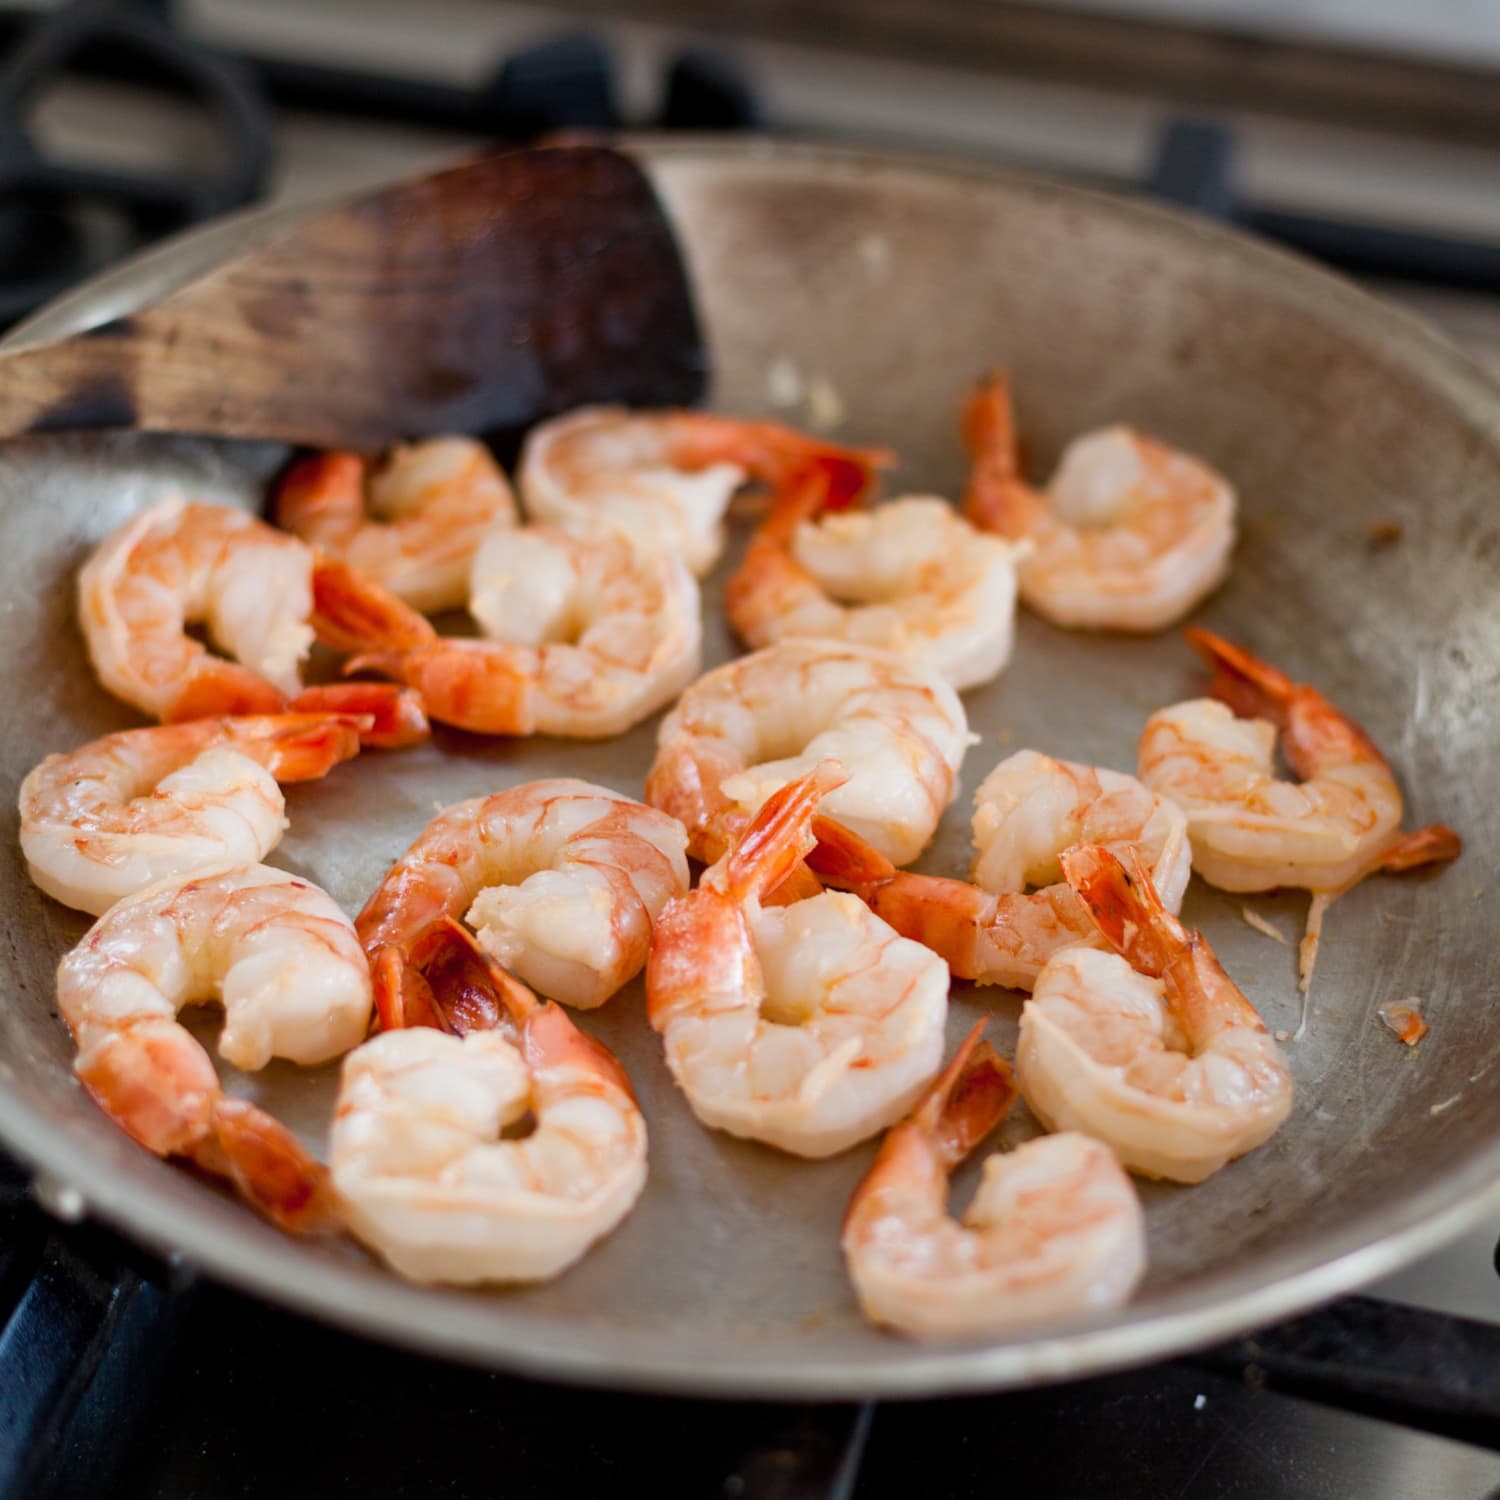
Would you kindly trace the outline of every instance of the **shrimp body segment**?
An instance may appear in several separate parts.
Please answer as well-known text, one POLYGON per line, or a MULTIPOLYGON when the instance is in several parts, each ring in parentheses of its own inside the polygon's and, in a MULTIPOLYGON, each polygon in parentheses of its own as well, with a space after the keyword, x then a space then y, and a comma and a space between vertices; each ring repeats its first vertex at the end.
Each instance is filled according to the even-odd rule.
POLYGON ((825 758, 838 760, 849 775, 846 783, 831 793, 822 811, 854 830, 897 865, 914 860, 931 837, 954 792, 957 773, 970 739, 963 707, 952 687, 931 669, 883 651, 850 643, 786 641, 713 669, 691 685, 660 725, 657 754, 646 783, 646 800, 679 818, 689 831, 689 853, 708 862, 717 859, 774 791, 807 773, 825 758))
POLYGON ((889 462, 889 454, 845 448, 809 437, 774 422, 741 420, 688 410, 631 411, 617 406, 583 408, 534 428, 522 450, 517 479, 530 519, 567 524, 593 535, 603 526, 624 532, 649 549, 676 552, 699 577, 710 570, 724 548, 723 517, 735 492, 750 479, 777 485, 793 469, 824 458, 843 459, 868 467, 889 462))
POLYGON ((301 665, 316 638, 337 649, 355 649, 377 638, 385 649, 402 650, 432 638, 427 621, 354 571, 234 507, 167 499, 129 519, 100 545, 79 572, 79 615, 91 661, 105 688, 156 719, 169 722, 214 715, 281 712, 299 691, 301 665), (212 639, 232 660, 212 655, 185 627, 202 622, 212 639))
POLYGON ((337 1227, 336 1203, 320 1168, 282 1127, 254 1106, 225 1096, 207 1052, 176 1019, 184 1005, 217 1000, 225 1010, 217 1050, 236 1067, 253 1071, 278 1056, 306 1065, 325 1062, 357 1044, 366 1033, 372 998, 369 970, 352 925, 331 898, 309 882, 260 864, 211 869, 153 884, 113 905, 58 967, 58 1007, 79 1047, 75 1070, 92 1097, 119 1127, 157 1156, 186 1155, 206 1169, 229 1178, 254 1205, 284 1227, 301 1230, 337 1227))
POLYGON ((1062 858, 1068 879, 1115 953, 1077 947, 1057 955, 1043 971, 1022 1013, 1017 1058, 1019 1085, 1035 1115, 1050 1129, 1079 1130, 1109 1143, 1132 1172, 1189 1183, 1200 1181, 1268 1140, 1290 1114, 1294 1087, 1285 1058, 1252 1005, 1226 973, 1200 933, 1189 932, 1164 908, 1138 858, 1129 872, 1116 856, 1099 846, 1081 846, 1062 858))
POLYGON ((753 649, 791 638, 844 640, 885 649, 929 665, 960 691, 995 678, 1009 661, 1013 642, 1018 548, 1000 537, 977 530, 937 496, 912 496, 886 502, 872 510, 842 510, 815 519, 826 483, 815 468, 779 495, 771 517, 751 543, 728 587, 725 608, 736 631, 753 649))
POLYGON ((323 452, 297 460, 280 480, 274 502, 276 522, 302 540, 343 561, 417 611, 428 614, 465 605, 472 558, 490 530, 514 526, 518 518, 515 500, 506 478, 482 442, 465 437, 440 437, 394 448, 377 466, 352 452, 323 452))
POLYGON ((1033 548, 1021 564, 1021 600, 1055 625, 1152 633, 1178 621, 1225 579, 1235 539, 1236 495, 1225 480, 1204 464, 1121 425, 1080 436, 1068 446, 1045 492, 1034 490, 1021 476, 1009 387, 1003 375, 993 375, 978 388, 965 409, 964 432, 972 463, 964 510, 975 524, 1033 548))
POLYGON ((72 907, 97 914, 152 881, 216 864, 254 864, 276 846, 286 825, 280 783, 318 778, 360 750, 360 732, 371 720, 347 715, 306 713, 205 720, 118 732, 70 752, 49 756, 26 776, 20 791, 20 840, 32 879, 46 893, 72 907))
POLYGON ((701 669, 702 627, 698 586, 676 554, 645 551, 623 535, 606 531, 589 538, 555 526, 493 532, 474 554, 469 608, 489 640, 438 639, 402 655, 358 657, 349 668, 376 667, 419 691, 432 718, 480 733, 601 738, 617 736, 673 700, 701 669))
POLYGON ((810 862, 822 875, 859 891, 875 912, 903 934, 928 945, 945 958, 956 977, 1028 990, 1053 955, 1076 944, 1100 945, 1093 923, 1062 875, 1059 856, 1079 842, 1099 842, 1121 851, 1139 847, 1170 911, 1179 909, 1192 867, 1185 818, 1179 809, 1128 775, 1055 758, 1024 749, 1004 759, 986 778, 975 795, 973 883, 892 869, 840 830, 827 829, 810 862))
POLYGON ((844 776, 832 762, 774 792, 729 852, 705 874, 697 890, 670 903, 658 920, 647 971, 648 1018, 661 1034, 670 1071, 702 1123, 806 1157, 825 1157, 846 1149, 901 1117, 941 1064, 949 975, 940 958, 898 935, 852 895, 828 891, 790 905, 765 909, 760 901, 812 846, 811 824, 819 802, 844 776))
POLYGON ((353 1231, 402 1274, 416 1280, 460 1284, 547 1279, 561 1272, 622 1220, 637 1200, 647 1177, 647 1129, 627 1078, 612 1054, 580 1032, 559 1005, 541 1002, 503 971, 458 951, 473 940, 450 922, 436 933, 435 967, 446 972, 467 968, 466 990, 486 990, 491 1022, 476 1029, 454 1028, 438 974, 428 971, 439 1000, 432 1025, 389 1027, 345 1058, 330 1147, 331 1170, 353 1231), (502 1132, 529 1115, 533 1128, 518 1138, 502 1138, 502 1132))
POLYGON ((949 1175, 1006 1114, 1014 1096, 1009 1069, 987 1044, 979 1042, 980 1022, 909 1118, 888 1133, 879 1155, 851 1198, 841 1237, 847 1266, 862 1308, 871 1321, 911 1337, 934 1339, 994 1337, 1026 1326, 1104 1312, 1125 1303, 1144 1272, 1146 1261, 1144 1217, 1135 1189, 1107 1145, 1073 1132, 1042 1137, 985 1160, 981 1182, 960 1222, 948 1216, 949 1175))
POLYGON ((667 901, 689 889, 684 830, 676 820, 611 790, 570 778, 533 782, 456 804, 435 817, 394 865, 355 923, 373 964, 387 948, 396 955, 381 972, 399 980, 404 956, 426 931, 444 918, 466 918, 484 950, 543 994, 578 1008, 597 1008, 640 971, 646 960, 653 923, 667 901))

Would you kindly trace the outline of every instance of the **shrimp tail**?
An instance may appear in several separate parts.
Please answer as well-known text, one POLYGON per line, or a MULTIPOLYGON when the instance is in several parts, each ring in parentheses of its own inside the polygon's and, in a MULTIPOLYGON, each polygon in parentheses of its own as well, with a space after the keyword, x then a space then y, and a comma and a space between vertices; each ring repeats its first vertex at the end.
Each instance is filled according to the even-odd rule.
POLYGON ((436 639, 408 650, 366 652, 352 658, 343 668, 346 674, 367 670, 401 681, 419 694, 427 712, 437 721, 482 734, 528 735, 534 732, 536 723, 537 673, 529 651, 503 642, 436 639))
POLYGON ((421 695, 413 688, 393 683, 346 682, 305 688, 290 701, 288 708, 294 711, 331 712, 363 719, 358 741, 367 748, 403 748, 430 739, 431 728, 421 695))
POLYGON ((962 438, 972 462, 962 504, 963 515, 978 527, 1010 538, 1021 538, 1029 535, 1044 504, 1022 477, 1014 411, 1008 379, 1003 372, 994 372, 981 379, 963 406, 960 424, 962 438))
POLYGON ((1163 904, 1136 847, 1131 845, 1129 870, 1116 855, 1103 845, 1079 845, 1061 855, 1060 860, 1067 882, 1083 904, 1101 935, 1139 971, 1160 977, 1192 942, 1189 934, 1163 904))
POLYGON ((199 1165, 229 1179, 243 1198, 277 1227, 297 1235, 333 1234, 345 1227, 342 1206, 327 1171, 282 1124, 248 1101, 221 1096, 213 1104, 210 1135, 192 1154, 199 1165))
POLYGON ((358 755, 363 735, 374 723, 372 716, 347 713, 309 711, 272 716, 267 719, 226 719, 223 726, 236 748, 244 748, 282 784, 322 778, 335 766, 358 755))
POLYGON ((742 832, 720 867, 723 890, 736 901, 774 890, 813 847, 815 839, 811 826, 817 807, 825 795, 848 781, 848 774, 837 760, 824 760, 810 772, 776 790, 742 832))
POLYGON ((1238 717, 1266 717, 1281 730, 1281 749, 1292 769, 1305 780, 1314 776, 1325 756, 1344 759, 1351 755, 1368 763, 1386 765, 1384 758, 1365 728, 1333 705, 1321 692, 1307 684, 1299 684, 1249 651, 1199 627, 1189 627, 1185 633, 1191 644, 1216 669, 1208 693, 1228 705, 1238 717))
POLYGON ((812 827, 817 843, 807 857, 807 864, 816 874, 838 887, 853 890, 864 899, 879 885, 889 880, 898 873, 893 863, 858 834, 837 821, 819 814, 813 819, 812 827))
POLYGON ((788 906, 822 893, 825 887, 822 881, 805 861, 800 861, 761 898, 762 905, 767 907, 788 906))
POLYGON ((978 1021, 913 1111, 910 1123, 926 1135, 951 1173, 1007 1115, 1017 1095, 1012 1069, 988 1042, 980 1040, 988 1021, 978 1021))
POLYGON ((856 448, 811 437, 775 422, 741 420, 708 413, 683 412, 674 419, 671 455, 673 464, 692 470, 721 462, 738 463, 763 482, 778 487, 794 473, 816 463, 838 469, 841 490, 854 489, 853 499, 863 496, 874 481, 875 471, 895 465, 897 455, 888 448, 856 448))
POLYGON ((534 993, 490 959, 469 931, 450 916, 437 920, 404 949, 393 944, 379 951, 372 969, 376 1007, 383 1030, 428 1026, 461 1037, 477 1032, 509 1029, 519 1031, 539 1003, 534 993))
POLYGON ((1372 869, 1395 873, 1404 872, 1431 864, 1453 860, 1459 856, 1463 847, 1462 838, 1454 829, 1442 824, 1430 824, 1404 835, 1380 855, 1372 869))
POLYGON ((353 524, 363 517, 365 461, 358 453, 330 451, 306 455, 293 462, 285 471, 276 487, 273 503, 273 514, 276 524, 293 533, 328 516, 347 517, 353 524))
POLYGON ((313 611, 310 622, 318 640, 333 649, 346 652, 369 651, 403 652, 434 641, 436 635, 430 623, 406 604, 345 563, 320 552, 315 557, 312 577, 313 611))

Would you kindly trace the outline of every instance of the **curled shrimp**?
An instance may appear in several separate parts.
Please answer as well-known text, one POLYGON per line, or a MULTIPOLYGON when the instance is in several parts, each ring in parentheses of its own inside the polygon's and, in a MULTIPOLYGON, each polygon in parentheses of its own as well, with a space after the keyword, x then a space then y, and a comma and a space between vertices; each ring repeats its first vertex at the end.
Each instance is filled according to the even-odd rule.
POLYGON ((1331 901, 1377 869, 1397 871, 1456 857, 1463 847, 1456 832, 1440 824, 1402 834, 1403 801, 1392 770, 1363 728, 1309 685, 1299 684, 1246 650, 1206 631, 1192 628, 1187 637, 1216 670, 1209 697, 1159 710, 1147 723, 1138 747, 1141 780, 1181 806, 1188 816, 1194 867, 1208 883, 1237 893, 1297 885, 1315 893, 1300 959, 1304 991, 1312 973, 1323 915, 1331 901), (1274 758, 1278 740, 1283 757, 1300 780, 1294 783, 1276 776, 1274 758))
POLYGON ((1009 1068, 980 1037, 984 1022, 974 1028, 908 1119, 893 1129, 850 1200, 841 1235, 846 1264, 863 1311, 875 1323, 918 1338, 994 1337, 1030 1325, 1108 1311, 1126 1302, 1146 1269, 1144 1214, 1133 1186, 1107 1144, 1073 1132, 1042 1137, 985 1160, 981 1182, 960 1223, 948 1215, 949 1175, 1006 1115, 1015 1096, 1009 1068))
POLYGON ((1018 1080, 1028 1105, 1049 1129, 1078 1129, 1109 1143, 1129 1169, 1150 1176, 1197 1183, 1266 1141, 1290 1115, 1294 1087, 1285 1058, 1255 1009, 1227 974, 1201 933, 1189 931, 1166 910, 1137 856, 1128 867, 1101 846, 1081 846, 1062 856, 1067 877, 1115 954, 1079 947, 1059 954, 1046 966, 1022 1012, 1017 1057, 1018 1080))
POLYGON ((403 653, 362 655, 349 663, 349 670, 372 668, 395 677, 418 691, 433 719, 480 733, 601 738, 617 736, 673 700, 701 669, 702 630, 698 586, 686 566, 675 554, 642 550, 623 535, 605 531, 590 538, 550 525, 492 533, 473 558, 470 609, 489 639, 439 638, 403 653))
POLYGON ((392 867, 357 919, 356 926, 373 966, 378 995, 422 986, 421 972, 408 960, 412 944, 444 918, 466 917, 484 950, 543 994, 580 1008, 597 1008, 640 971, 646 960, 653 923, 669 899, 689 889, 683 830, 675 819, 606 788, 571 778, 536 781, 456 804, 436 816, 392 867))
POLYGON ((639 1197, 647 1176, 647 1129, 627 1077, 612 1053, 579 1031, 558 1004, 539 1001, 528 989, 487 960, 467 933, 449 918, 430 930, 412 952, 429 1002, 417 1012, 402 1008, 399 992, 382 1009, 382 1032, 345 1058, 330 1143, 330 1169, 352 1231, 400 1273, 415 1280, 458 1284, 546 1279, 559 1274, 620 1223, 639 1197), (502 1138, 503 1132, 528 1120, 532 1128, 515 1138, 502 1138))
POLYGON ((1044 493, 1031 488, 1021 475, 1009 385, 1003 374, 993 374, 980 384, 964 409, 963 429, 972 464, 963 510, 976 525, 1033 547, 1020 566, 1021 601, 1056 625, 1152 633, 1180 619, 1224 580, 1235 539, 1236 495, 1226 481, 1206 465, 1121 425, 1085 434, 1070 443, 1044 493))
POLYGON ((1018 546, 975 529, 939 497, 915 496, 889 501, 870 511, 828 510, 831 497, 843 502, 828 466, 813 465, 784 485, 727 586, 726 611, 735 631, 753 648, 792 638, 847 640, 892 651, 931 666, 959 690, 994 679, 1008 662, 1013 642, 1018 546))
POLYGON ((1053 954, 1079 943, 1101 943, 1085 910, 1062 876, 1060 855, 1079 842, 1100 842, 1118 849, 1139 848, 1149 862, 1168 908, 1179 909, 1191 870, 1185 817, 1175 805, 1125 774, 1022 750, 999 763, 976 792, 973 827, 976 850, 971 882, 898 870, 844 828, 819 826, 820 845, 810 858, 812 868, 833 882, 853 888, 896 930, 935 949, 958 978, 1028 990, 1053 954))
POLYGON ((717 860, 774 790, 805 774, 825 758, 839 760, 849 780, 831 794, 824 812, 855 830, 896 864, 914 859, 929 840, 954 792, 956 775, 970 739, 963 707, 953 689, 932 669, 874 648, 834 642, 786 641, 725 664, 692 683, 660 725, 656 757, 646 780, 646 801, 678 817, 688 829, 690 853, 706 862, 717 860))
POLYGON ((355 650, 377 638, 386 649, 399 650, 432 638, 428 622, 353 570, 233 507, 166 499, 126 521, 95 550, 80 572, 78 590, 80 620, 92 663, 105 689, 164 723, 216 715, 277 713, 292 708, 376 713, 379 743, 405 743, 427 732, 419 704, 400 689, 364 684, 318 688, 299 697, 300 667, 315 638, 337 649, 355 650), (186 631, 193 622, 205 625, 211 638, 232 660, 213 655, 186 631))
POLYGON ((522 452, 516 480, 532 520, 569 524, 592 535, 603 525, 623 531, 650 549, 676 552, 699 577, 711 569, 724 547, 723 516, 734 493, 750 479, 776 486, 792 469, 821 458, 845 459, 865 467, 885 465, 892 457, 883 450, 854 450, 809 437, 775 422, 743 420, 686 410, 632 411, 618 406, 582 408, 532 429, 522 452))
POLYGON ((482 442, 449 435, 393 448, 377 465, 352 452, 324 452, 303 457, 289 468, 275 489, 274 512, 276 523, 330 556, 338 558, 416 610, 427 613, 462 607, 466 603, 471 560, 488 531, 517 523, 516 503, 506 478, 482 442))
POLYGON ((74 1069, 95 1102, 126 1133, 159 1157, 185 1156, 204 1169, 229 1179, 252 1205, 282 1227, 301 1233, 339 1228, 339 1207, 322 1168, 283 1127, 254 1105, 225 1096, 209 1055, 176 1018, 183 1006, 217 999, 225 1010, 218 1051, 240 1069, 257 1070, 277 1056, 308 1066, 327 1061, 357 1044, 366 1032, 372 1000, 369 970, 352 925, 330 896, 308 882, 260 864, 202 870, 185 879, 169 877, 117 902, 58 966, 58 1007, 79 1048, 74 1069))
POLYGON ((948 992, 948 970, 930 951, 899 936, 852 895, 828 891, 790 905, 763 909, 761 902, 813 844, 812 822, 820 801, 845 780, 843 769, 829 761, 773 793, 727 853, 705 873, 697 889, 667 904, 653 935, 646 982, 649 1020, 662 1036, 669 1068, 701 1122, 805 1157, 825 1157, 846 1149, 901 1117, 941 1065, 948 992))
POLYGON ((369 719, 350 715, 303 713, 202 720, 113 733, 71 752, 49 756, 28 774, 19 790, 20 840, 32 880, 57 901, 97 915, 121 898, 156 880, 216 864, 254 864, 278 844, 286 824, 280 783, 316 779, 357 753, 369 719))

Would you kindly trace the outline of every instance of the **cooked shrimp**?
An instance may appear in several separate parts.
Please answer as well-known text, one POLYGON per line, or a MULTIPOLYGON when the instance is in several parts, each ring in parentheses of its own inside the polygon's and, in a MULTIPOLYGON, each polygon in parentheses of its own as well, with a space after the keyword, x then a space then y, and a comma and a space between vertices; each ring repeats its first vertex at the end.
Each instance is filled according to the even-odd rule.
POLYGON ((832 761, 774 792, 730 849, 703 877, 698 889, 669 903, 658 920, 647 970, 648 1016, 663 1038, 669 1068, 701 1122, 805 1157, 825 1157, 846 1149, 903 1116, 941 1064, 949 978, 944 963, 928 950, 897 935, 853 895, 828 891, 787 906, 763 909, 760 898, 776 886, 814 842, 811 825, 820 800, 843 782, 845 773, 832 761))
POLYGON ((1028 989, 1054 953, 1079 943, 1100 944, 1091 920, 1062 877, 1059 855, 1079 842, 1101 842, 1119 850, 1140 847, 1170 911, 1179 909, 1191 870, 1185 817, 1171 801, 1154 795, 1133 777, 1024 750, 1003 760, 982 783, 975 797, 973 883, 897 870, 846 830, 820 825, 820 845, 811 858, 813 868, 839 883, 851 886, 896 930, 935 949, 946 960, 955 976, 981 983, 1028 989))
POLYGON ((1004 375, 994 374, 981 384, 964 409, 964 435, 973 461, 963 509, 974 524, 1034 548, 1020 565, 1021 601, 1057 626, 1149 632, 1163 629, 1180 619, 1224 580, 1235 539, 1236 495, 1226 481, 1206 465, 1121 425, 1079 436, 1068 446, 1044 494, 1034 489, 1021 477, 1009 387, 1004 375))
POLYGON ((1188 816, 1194 868, 1211 884, 1230 891, 1259 891, 1285 886, 1305 887, 1317 893, 1302 956, 1304 988, 1311 972, 1322 914, 1331 900, 1377 869, 1400 870, 1455 857, 1462 849, 1458 834, 1440 824, 1401 834, 1402 800, 1393 772, 1364 729, 1310 686, 1296 683, 1248 651, 1196 628, 1188 638, 1216 669, 1211 698, 1180 703, 1152 715, 1140 739, 1139 759, 1141 780, 1182 807, 1188 816), (1278 735, 1282 754, 1300 782, 1278 778, 1273 764, 1278 735))
POLYGON ((328 452, 305 456, 290 467, 275 490, 275 519, 280 526, 352 567, 414 609, 426 613, 462 607, 467 601, 470 565, 487 532, 517 523, 516 502, 505 477, 483 443, 465 437, 441 437, 395 448, 376 466, 352 452, 328 452))
MULTIPOLYGON (((79 614, 91 661, 108 691, 166 723, 213 715, 281 712, 300 690, 300 666, 315 637, 337 649, 368 648, 373 638, 392 651, 419 644, 434 634, 425 619, 351 570, 236 508, 168 499, 129 519, 100 545, 79 573, 79 614), (214 656, 185 629, 198 621, 233 661, 214 656)), ((323 709, 371 702, 367 684, 351 693, 320 689, 323 709)))
POLYGON ((948 1215, 949 1175, 1005 1116, 1015 1096, 1009 1069, 988 1044, 979 1042, 984 1022, 978 1024, 908 1119, 889 1132, 874 1163, 852 1195, 841 1236, 847 1267, 865 1315, 878 1324, 921 1339, 997 1336, 1024 1326, 1109 1311, 1127 1301, 1147 1265, 1144 1218, 1136 1192, 1115 1156, 1104 1143, 1073 1133, 1042 1137, 986 1159, 980 1184, 960 1223, 948 1215))
POLYGON ((661 724, 656 757, 646 782, 646 801, 679 818, 688 829, 690 854, 707 862, 717 859, 773 791, 807 772, 825 758, 839 760, 850 779, 830 795, 824 812, 855 830, 898 865, 914 859, 929 840, 953 794, 957 772, 970 739, 963 707, 954 691, 933 669, 869 647, 830 642, 787 641, 725 664, 691 684, 661 724))
POLYGON ((1132 855, 1131 874, 1116 856, 1100 846, 1081 846, 1062 856, 1068 879, 1116 954, 1078 947, 1057 955, 1044 969, 1022 1013, 1017 1058, 1019 1083, 1029 1106, 1049 1129, 1077 1129, 1109 1143, 1129 1169, 1146 1175, 1196 1183, 1268 1140, 1290 1114, 1294 1087, 1285 1059, 1255 1009, 1226 973, 1201 933, 1190 932, 1164 908, 1139 857, 1132 855))
POLYGON ((425 989, 437 1002, 422 1018, 382 1012, 382 1032, 345 1058, 331 1139, 330 1166, 352 1230, 404 1276, 432 1282, 535 1281, 558 1275, 624 1218, 642 1191, 647 1173, 647 1129, 627 1078, 614 1055, 579 1031, 558 1004, 539 1003, 529 990, 479 955, 466 931, 445 920, 421 943, 425 989), (532 1129, 519 1138, 502 1138, 503 1131, 529 1117, 532 1129))
POLYGON ((726 612, 735 630, 753 648, 792 638, 844 640, 886 649, 931 666, 959 690, 994 679, 1007 664, 1012 648, 1016 594, 1016 562, 1023 549, 975 529, 939 497, 913 496, 887 502, 872 511, 849 511, 819 516, 831 491, 828 471, 814 464, 785 485, 726 588, 726 612))
POLYGON ((684 830, 676 820, 616 792, 574 778, 535 781, 486 797, 460 802, 435 817, 391 869, 360 914, 356 924, 382 990, 420 982, 408 959, 412 943, 441 918, 466 916, 485 951, 545 995, 580 1008, 597 1008, 640 971, 645 962, 653 923, 667 901, 689 889, 684 830))
POLYGON ((702 624, 697 584, 681 559, 671 553, 647 552, 619 533, 586 537, 558 527, 529 527, 493 533, 474 556, 470 609, 490 640, 440 638, 403 654, 358 656, 348 669, 372 668, 394 676, 419 692, 434 719, 480 733, 601 738, 617 736, 674 699, 701 669, 702 624))
POLYGON ((202 720, 110 734, 72 752, 50 756, 27 774, 20 791, 20 842, 33 882, 57 900, 95 915, 152 881, 211 865, 255 863, 276 846, 286 825, 280 783, 316 779, 360 750, 360 731, 371 721, 357 716, 307 713, 202 720))
POLYGON ((884 450, 855 450, 812 438, 771 421, 750 421, 685 410, 630 411, 619 406, 586 407, 534 428, 523 449, 516 478, 530 519, 571 524, 591 535, 603 524, 625 532, 650 549, 675 551, 699 577, 711 568, 724 548, 723 516, 734 493, 751 478, 774 486, 793 469, 816 459, 842 460, 866 472, 891 460, 884 450))
POLYGON ((232 1181, 254 1206, 284 1228, 307 1232, 338 1227, 337 1203, 322 1169, 284 1128, 252 1104, 225 1097, 209 1055, 176 1018, 184 1005, 218 999, 225 1012, 217 1050, 241 1070, 259 1069, 276 1056, 307 1065, 325 1062, 354 1046, 366 1033, 372 998, 368 967, 350 921, 328 895, 308 882, 264 865, 241 865, 199 871, 186 879, 170 877, 122 899, 100 918, 58 968, 58 1007, 79 1047, 75 1070, 92 1097, 121 1129, 158 1156, 183 1156, 232 1181))

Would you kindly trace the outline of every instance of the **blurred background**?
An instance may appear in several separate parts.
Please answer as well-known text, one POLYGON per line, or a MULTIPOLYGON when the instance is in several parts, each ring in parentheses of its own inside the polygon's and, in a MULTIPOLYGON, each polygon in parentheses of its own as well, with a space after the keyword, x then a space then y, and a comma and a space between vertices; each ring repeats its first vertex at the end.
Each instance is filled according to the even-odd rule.
POLYGON ((256 198, 311 198, 424 167, 474 145, 570 125, 763 130, 971 154, 1170 199, 1242 224, 1372 281, 1443 324, 1500 366, 1500 9, 1480 0, 958 0, 739 0, 517 5, 475 0, 77 0, 68 5, 0 4, 0 318, 9 323, 67 283, 152 237, 256 198))

